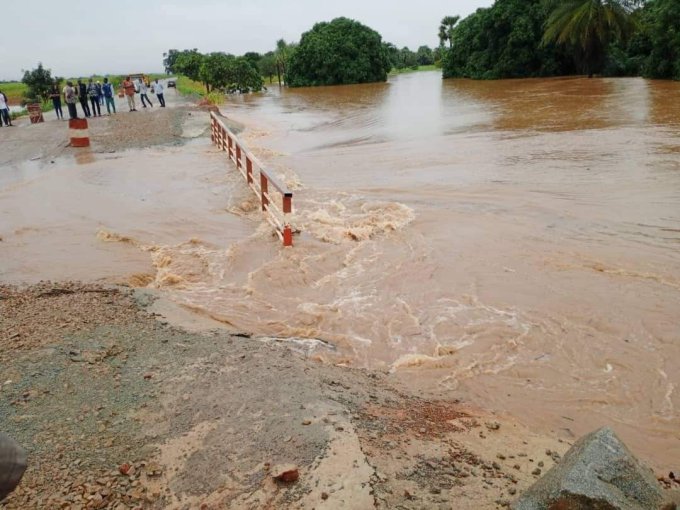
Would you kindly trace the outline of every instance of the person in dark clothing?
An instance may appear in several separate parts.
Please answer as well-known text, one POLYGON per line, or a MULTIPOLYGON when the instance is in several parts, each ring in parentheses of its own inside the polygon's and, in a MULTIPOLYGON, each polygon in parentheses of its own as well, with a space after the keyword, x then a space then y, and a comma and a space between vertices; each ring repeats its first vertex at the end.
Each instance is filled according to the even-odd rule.
POLYGON ((77 83, 78 85, 78 97, 85 116, 86 117, 90 117, 91 113, 88 105, 88 101, 87 86, 79 79, 77 83))
POLYGON ((101 111, 99 102, 99 98, 100 90, 91 78, 88 84, 87 90, 88 96, 92 105, 91 112, 93 116, 101 116, 101 111))
POLYGON ((156 95, 158 99, 161 106, 161 107, 165 107, 164 93, 164 89, 162 84, 156 79, 154 84, 153 85, 153 91, 156 95))
POLYGON ((63 114, 61 100, 61 95, 58 82, 55 82, 50 92, 50 97, 52 100, 54 109, 58 119, 63 120, 63 114))
POLYGON ((104 78, 104 83, 102 87, 102 93, 106 103, 107 112, 110 114, 112 109, 114 114, 116 113, 115 101, 114 96, 114 91, 113 87, 111 83, 109 83, 108 78, 104 78))
POLYGON ((146 108, 146 104, 145 101, 148 102, 150 107, 154 107, 150 100, 147 94, 148 90, 148 88, 144 81, 140 78, 138 82, 138 87, 143 107, 146 108))

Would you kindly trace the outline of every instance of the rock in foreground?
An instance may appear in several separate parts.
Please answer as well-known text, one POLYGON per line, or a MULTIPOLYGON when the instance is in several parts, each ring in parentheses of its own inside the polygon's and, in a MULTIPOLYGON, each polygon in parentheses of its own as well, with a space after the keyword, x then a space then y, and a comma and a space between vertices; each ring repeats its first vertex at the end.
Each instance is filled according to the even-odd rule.
POLYGON ((0 500, 4 499, 17 486, 21 479, 27 466, 26 462, 27 458, 26 453, 22 447, 20 446, 7 435, 0 433, 0 500))
POLYGON ((583 437, 568 451, 563 460, 538 481, 512 506, 512 510, 539 510, 548 509, 571 510, 639 510, 660 509, 663 503, 663 494, 652 472, 638 461, 610 428, 605 427, 583 437))

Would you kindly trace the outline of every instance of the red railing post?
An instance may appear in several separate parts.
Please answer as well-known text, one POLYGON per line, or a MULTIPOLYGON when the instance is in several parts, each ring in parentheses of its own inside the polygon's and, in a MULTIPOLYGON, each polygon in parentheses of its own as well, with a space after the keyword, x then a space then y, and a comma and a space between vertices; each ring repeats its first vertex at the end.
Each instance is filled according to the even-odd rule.
POLYGON ((293 230, 289 221, 292 210, 292 201, 293 193, 275 176, 269 174, 267 169, 241 144, 239 139, 213 114, 211 114, 211 139, 222 151, 226 151, 229 157, 235 164, 236 168, 240 171, 245 167, 244 175, 249 186, 257 193, 257 189, 254 183, 254 173, 256 165, 259 171, 260 179, 259 191, 262 211, 269 215, 268 221, 274 226, 285 247, 293 246, 293 230), (269 195, 269 183, 282 196, 282 206, 281 210, 271 204, 271 199, 269 195))
POLYGON ((252 171, 253 173, 252 161, 248 156, 246 153, 246 176, 248 185, 253 183, 253 178, 252 171))
POLYGON ((266 211, 266 206, 270 203, 266 195, 268 194, 268 180, 264 172, 260 172, 260 181, 261 195, 262 211, 266 211))
POLYGON ((290 226, 291 225, 286 224, 284 227, 283 234, 283 245, 287 247, 288 246, 293 246, 293 237, 292 230, 290 226))

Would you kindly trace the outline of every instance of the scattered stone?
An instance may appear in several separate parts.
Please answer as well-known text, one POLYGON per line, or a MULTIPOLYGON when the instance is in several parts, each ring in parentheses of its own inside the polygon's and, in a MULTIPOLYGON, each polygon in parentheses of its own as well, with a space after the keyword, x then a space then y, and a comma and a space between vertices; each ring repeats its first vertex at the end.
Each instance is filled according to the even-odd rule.
POLYGON ((321 499, 323 500, 327 500, 329 498, 329 494, 325 492, 322 492, 321 495, 321 499))
POLYGON ((485 425, 487 429, 491 431, 495 431, 500 429, 500 423, 499 423, 495 421, 493 422, 486 422, 485 425))
POLYGON ((163 471, 161 467, 157 464, 153 463, 147 466, 146 470, 147 476, 152 477, 157 477, 162 475, 163 471))
POLYGON ((311 424, 312 422, 311 420, 307 419, 302 421, 302 425, 306 426, 311 424))
POLYGON ((274 466, 271 470, 272 477, 276 480, 286 483, 291 483, 297 481, 299 478, 299 471, 297 466, 293 464, 283 464, 274 466))
POLYGON ((536 468, 530 473, 535 476, 540 476, 542 471, 541 470, 540 468, 536 468))
POLYGON ((637 460, 610 428, 606 427, 581 437, 567 453, 561 463, 549 470, 545 476, 534 484, 513 506, 513 510, 536 510, 550 508, 574 509, 579 508, 596 508, 606 510, 636 510, 661 508, 664 499, 660 488, 651 471, 637 460))
POLYGON ((14 490, 19 483, 27 467, 27 456, 25 450, 17 443, 6 434, 0 433, 0 500, 4 499, 5 496, 14 490))

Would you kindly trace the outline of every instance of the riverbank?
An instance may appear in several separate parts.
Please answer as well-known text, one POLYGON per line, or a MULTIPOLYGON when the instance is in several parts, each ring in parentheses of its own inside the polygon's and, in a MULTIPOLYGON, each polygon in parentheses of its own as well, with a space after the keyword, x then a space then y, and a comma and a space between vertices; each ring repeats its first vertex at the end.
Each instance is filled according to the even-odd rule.
POLYGON ((19 489, 0 508, 259 508, 451 508, 491 508, 502 506, 538 478, 568 448, 568 444, 534 435, 509 420, 490 415, 465 402, 428 400, 396 388, 385 373, 330 366, 310 357, 305 342, 290 342, 230 332, 216 322, 194 316, 153 291, 69 282, 45 283, 27 287, 0 286, 0 364, 4 378, 0 385, 0 428, 23 444, 29 452, 29 468, 19 489), (290 485, 272 480, 275 465, 293 463, 299 471, 300 481, 290 485))

